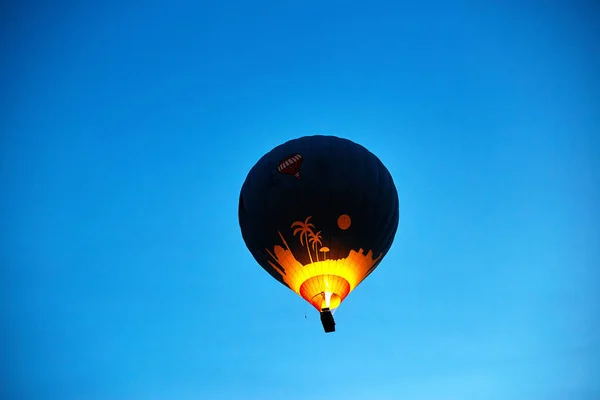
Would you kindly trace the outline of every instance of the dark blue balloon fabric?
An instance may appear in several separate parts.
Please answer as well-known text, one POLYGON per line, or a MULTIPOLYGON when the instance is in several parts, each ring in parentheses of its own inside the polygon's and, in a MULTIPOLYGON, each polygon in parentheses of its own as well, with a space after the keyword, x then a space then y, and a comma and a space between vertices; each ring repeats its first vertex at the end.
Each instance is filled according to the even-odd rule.
POLYGON ((392 244, 399 223, 399 199, 392 176, 379 159, 364 147, 347 139, 331 136, 316 135, 293 139, 276 147, 262 157, 249 172, 241 190, 239 201, 239 223, 244 241, 257 262, 272 276, 284 285, 289 286, 289 279, 284 279, 286 274, 291 273, 285 262, 275 263, 274 246, 280 245, 279 259, 286 257, 284 249, 288 249, 300 265, 306 265, 316 261, 344 259, 352 252, 372 252, 374 261, 359 279, 361 281, 375 269, 392 244))

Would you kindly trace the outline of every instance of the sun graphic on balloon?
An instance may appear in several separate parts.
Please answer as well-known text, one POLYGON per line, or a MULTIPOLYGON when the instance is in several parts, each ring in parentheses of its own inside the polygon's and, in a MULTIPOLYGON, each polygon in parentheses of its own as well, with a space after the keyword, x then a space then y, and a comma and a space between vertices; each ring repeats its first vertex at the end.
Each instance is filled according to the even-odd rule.
POLYGON ((346 214, 343 214, 339 216, 337 222, 339 228, 343 230, 347 230, 351 225, 351 220, 350 216, 346 214))

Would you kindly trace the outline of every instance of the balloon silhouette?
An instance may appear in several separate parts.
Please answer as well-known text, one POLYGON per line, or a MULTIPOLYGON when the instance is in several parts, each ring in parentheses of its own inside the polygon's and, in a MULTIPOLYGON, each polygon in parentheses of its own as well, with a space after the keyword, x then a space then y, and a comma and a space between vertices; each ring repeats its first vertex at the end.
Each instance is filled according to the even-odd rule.
POLYGON ((388 170, 378 158, 364 147, 347 139, 332 136, 314 135, 290 140, 276 147, 259 159, 249 172, 241 189, 238 214, 241 233, 247 247, 259 265, 278 281, 299 295, 319 311, 325 332, 335 332, 335 322, 331 313, 380 263, 392 245, 397 230, 399 218, 399 202, 396 187, 388 170))

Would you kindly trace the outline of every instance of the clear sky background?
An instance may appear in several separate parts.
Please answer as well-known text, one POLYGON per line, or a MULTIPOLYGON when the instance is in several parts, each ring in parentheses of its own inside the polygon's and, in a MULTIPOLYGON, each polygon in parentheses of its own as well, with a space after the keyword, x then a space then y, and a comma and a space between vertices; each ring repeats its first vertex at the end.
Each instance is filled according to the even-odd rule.
POLYGON ((600 36, 598 6, 592 1, 370 2, 310 1, 158 1, 8 2, 1 7, 1 209, 2 399, 119 400, 261 399, 488 400, 593 400, 600 394, 600 325, 599 315, 600 205, 600 36), (364 145, 380 157, 394 176, 400 199, 400 225, 393 247, 377 270, 350 295, 336 314, 337 333, 325 335, 315 310, 263 271, 244 246, 237 220, 238 193, 249 169, 267 150, 291 138, 313 134, 340 135, 364 145))

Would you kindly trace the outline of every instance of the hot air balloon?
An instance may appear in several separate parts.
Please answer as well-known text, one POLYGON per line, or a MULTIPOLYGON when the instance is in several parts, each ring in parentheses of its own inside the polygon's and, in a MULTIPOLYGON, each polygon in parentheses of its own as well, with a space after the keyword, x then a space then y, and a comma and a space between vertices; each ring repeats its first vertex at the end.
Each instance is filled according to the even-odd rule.
POLYGON ((284 157, 278 164, 278 171, 282 173, 287 174, 294 175, 298 179, 300 179, 300 174, 299 170, 302 163, 302 154, 295 154, 290 156, 284 157))
POLYGON ((241 188, 238 213, 239 223, 244 242, 257 263, 274 278, 300 296, 320 312, 321 322, 326 333, 335 332, 335 322, 332 313, 357 286, 375 270, 391 247, 397 230, 399 218, 399 203, 397 191, 391 175, 380 159, 364 147, 350 140, 334 136, 314 135, 289 140, 262 156, 249 172, 241 188))

